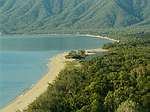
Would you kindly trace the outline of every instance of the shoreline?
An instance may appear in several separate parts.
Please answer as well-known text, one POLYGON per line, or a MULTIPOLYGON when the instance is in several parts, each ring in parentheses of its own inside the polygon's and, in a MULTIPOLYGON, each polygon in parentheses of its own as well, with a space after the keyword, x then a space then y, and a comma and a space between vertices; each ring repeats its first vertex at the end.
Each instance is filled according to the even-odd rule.
MULTIPOLYGON (((116 42, 121 42, 119 40, 113 39, 111 38, 98 35, 94 35, 86 34, 82 36, 84 36, 92 37, 104 39, 109 40, 116 42)), ((83 34, 80 35, 81 37, 82 35, 83 34)))
MULTIPOLYGON (((21 94, 22 95, 17 96, 14 100, 7 105, 1 109, 0 108, 0 112, 15 112, 19 110, 22 112, 25 108, 26 110, 28 106, 29 105, 38 97, 47 90, 48 85, 49 83, 53 83, 57 77, 60 71, 64 69, 66 64, 65 62, 67 61, 71 61, 74 59, 66 59, 65 56, 69 53, 67 52, 62 52, 64 53, 60 53, 53 57, 49 59, 48 66, 48 71, 38 82, 33 85, 34 86, 28 87, 31 89, 29 89, 21 94)), ((87 52, 91 51, 96 52, 107 52, 108 50, 100 48, 95 48, 97 49, 88 49, 84 50, 87 52)), ((94 53, 89 53, 89 55, 93 54, 94 53)))
MULTIPOLYGON (((104 36, 106 37, 99 35, 85 34, 71 34, 67 33, 69 34, 65 33, 67 34, 63 33, 65 34, 11 34, 15 36, 20 35, 24 36, 28 35, 32 36, 33 35, 41 36, 40 35, 42 36, 51 35, 49 36, 56 35, 54 36, 59 35, 64 35, 68 36, 72 35, 79 36, 84 36, 91 37, 104 39, 109 40, 116 42, 120 42, 121 41, 111 38, 104 36)), ((6 36, 4 35, 0 35, 1 36, 6 36)), ((35 37, 33 38, 37 38, 39 37, 35 37)), ((6 33, 6 35, 7 35, 7 34, 6 33)), ((19 38, 20 38, 20 37, 19 36, 19 38)))
POLYGON ((38 97, 47 90, 48 85, 49 83, 53 83, 53 82, 56 78, 58 75, 60 71, 64 69, 66 64, 64 63, 69 59, 65 59, 65 55, 68 53, 66 52, 62 53, 61 53, 51 58, 50 59, 48 63, 48 72, 32 87, 27 91, 16 97, 16 99, 15 99, 7 105, 1 109, 0 108, 0 112, 16 112, 18 110, 22 111, 23 110, 27 108, 29 104, 30 104, 38 97))

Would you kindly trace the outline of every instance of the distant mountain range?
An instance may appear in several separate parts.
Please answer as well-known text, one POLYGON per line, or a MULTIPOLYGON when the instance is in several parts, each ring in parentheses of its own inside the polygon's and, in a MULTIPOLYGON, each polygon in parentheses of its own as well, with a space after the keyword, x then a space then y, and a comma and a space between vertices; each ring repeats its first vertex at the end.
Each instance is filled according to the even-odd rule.
POLYGON ((150 28, 150 0, 0 0, 0 32, 4 32, 8 33, 13 32, 35 32, 42 31, 49 32, 49 30, 70 29, 94 29, 111 28, 115 28, 138 27, 146 27, 150 28))

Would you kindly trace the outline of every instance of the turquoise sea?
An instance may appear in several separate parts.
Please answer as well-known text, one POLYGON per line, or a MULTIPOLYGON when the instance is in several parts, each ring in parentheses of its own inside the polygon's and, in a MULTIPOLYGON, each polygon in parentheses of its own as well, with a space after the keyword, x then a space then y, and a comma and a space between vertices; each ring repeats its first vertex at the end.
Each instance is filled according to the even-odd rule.
POLYGON ((111 42, 110 40, 106 40, 97 38, 93 38, 84 36, 66 35, 12 35, 14 36, 8 35, 4 35, 6 36, 0 36, 0 108, 1 108, 9 103, 9 102, 13 101, 16 97, 29 89, 45 74, 46 74, 47 70, 47 64, 50 58, 58 54, 59 53, 70 50, 82 49, 86 49, 102 47, 105 43, 107 43, 111 42))

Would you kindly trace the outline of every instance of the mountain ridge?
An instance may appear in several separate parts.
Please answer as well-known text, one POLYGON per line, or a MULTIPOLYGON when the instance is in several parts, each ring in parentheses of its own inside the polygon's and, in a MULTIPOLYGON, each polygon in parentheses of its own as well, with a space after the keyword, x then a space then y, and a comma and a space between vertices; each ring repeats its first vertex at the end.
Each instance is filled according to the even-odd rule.
POLYGON ((149 28, 150 24, 150 11, 149 13, 150 6, 150 2, 147 0, 92 0, 25 0, 27 1, 21 0, 0 0, 0 31, 3 32, 15 32, 19 31, 24 32, 28 32, 44 30, 47 32, 52 29, 83 29, 94 28, 92 29, 114 28, 139 27, 145 27, 145 26, 149 28))

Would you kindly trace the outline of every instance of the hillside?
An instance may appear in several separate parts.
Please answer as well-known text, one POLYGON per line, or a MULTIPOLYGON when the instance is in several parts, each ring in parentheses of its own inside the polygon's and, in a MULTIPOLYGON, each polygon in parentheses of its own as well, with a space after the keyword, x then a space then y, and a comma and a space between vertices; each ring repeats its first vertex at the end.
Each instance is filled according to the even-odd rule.
POLYGON ((14 32, 19 33, 39 32, 37 33, 43 32, 47 33, 51 30, 82 29, 93 29, 122 28, 131 27, 148 28, 149 30, 150 24, 150 1, 148 0, 0 0, 0 32, 9 33, 14 32))

